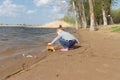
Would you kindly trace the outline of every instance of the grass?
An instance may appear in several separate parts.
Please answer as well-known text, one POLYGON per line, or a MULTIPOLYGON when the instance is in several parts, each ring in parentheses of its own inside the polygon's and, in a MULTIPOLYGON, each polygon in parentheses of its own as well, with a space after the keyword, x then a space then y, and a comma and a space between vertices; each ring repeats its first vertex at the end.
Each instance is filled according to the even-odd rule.
POLYGON ((112 32, 120 32, 120 26, 113 26, 111 29, 112 32))

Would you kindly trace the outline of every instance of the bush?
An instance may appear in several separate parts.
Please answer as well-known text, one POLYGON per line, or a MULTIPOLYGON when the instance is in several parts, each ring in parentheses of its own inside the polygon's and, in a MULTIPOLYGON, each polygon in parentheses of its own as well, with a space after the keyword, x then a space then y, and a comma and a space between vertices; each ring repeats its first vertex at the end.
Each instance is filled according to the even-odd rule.
POLYGON ((74 20, 73 16, 68 13, 69 14, 66 14, 62 20, 66 22, 71 24, 75 24, 75 20, 74 20))
POLYGON ((111 14, 113 18, 114 23, 120 23, 120 9, 115 9, 117 10, 112 10, 111 14))

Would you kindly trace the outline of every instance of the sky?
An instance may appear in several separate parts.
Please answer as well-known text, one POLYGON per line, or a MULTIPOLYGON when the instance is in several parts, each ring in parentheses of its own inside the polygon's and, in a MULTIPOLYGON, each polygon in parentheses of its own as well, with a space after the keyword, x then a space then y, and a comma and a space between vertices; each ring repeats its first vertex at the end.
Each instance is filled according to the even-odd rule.
MULTIPOLYGON (((48 23, 57 19, 63 18, 65 13, 66 13, 69 6, 68 7, 69 3, 68 5, 69 0, 0 0, 0 24, 20 24, 35 25, 41 25, 47 23, 48 23)), ((118 0, 118 4, 113 7, 114 8, 118 8, 120 5, 120 0, 118 0)))
POLYGON ((114 0, 114 4, 112 5, 112 9, 119 9, 120 7, 120 0, 114 0))
POLYGON ((58 19, 62 18, 67 11, 68 5, 68 4, 67 0, 0 0, 0 24, 22 24, 35 25, 39 25, 47 23, 52 21, 58 19))

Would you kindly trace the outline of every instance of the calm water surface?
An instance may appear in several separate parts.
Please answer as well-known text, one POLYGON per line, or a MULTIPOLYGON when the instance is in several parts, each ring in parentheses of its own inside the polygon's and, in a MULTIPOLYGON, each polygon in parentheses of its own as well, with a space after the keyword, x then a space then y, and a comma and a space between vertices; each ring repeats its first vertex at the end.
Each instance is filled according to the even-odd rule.
POLYGON ((45 50, 45 48, 46 44, 52 40, 56 35, 55 33, 55 29, 49 29, 37 28, 33 28, 17 27, 0 27, 0 59, 6 58, 12 56, 20 54, 28 54, 33 53, 37 52, 36 53, 41 51, 41 52, 45 50))

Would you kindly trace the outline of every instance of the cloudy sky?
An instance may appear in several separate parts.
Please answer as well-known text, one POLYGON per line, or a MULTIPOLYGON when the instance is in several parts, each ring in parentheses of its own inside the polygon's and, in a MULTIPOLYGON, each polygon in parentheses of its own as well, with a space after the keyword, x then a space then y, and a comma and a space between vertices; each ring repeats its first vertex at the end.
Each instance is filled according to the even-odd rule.
POLYGON ((0 25, 1 23, 4 24, 18 24, 22 23, 35 25, 33 24, 42 24, 52 21, 56 19, 62 18, 67 10, 68 5, 67 0, 0 0, 0 25))
MULTIPOLYGON (((56 19, 62 18, 66 12, 68 7, 68 1, 70 0, 0 0, 0 24, 29 24, 33 25, 44 24, 48 22, 50 22, 56 19)), ((120 2, 120 0, 119 0, 119 4, 120 2)))

